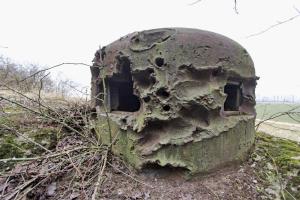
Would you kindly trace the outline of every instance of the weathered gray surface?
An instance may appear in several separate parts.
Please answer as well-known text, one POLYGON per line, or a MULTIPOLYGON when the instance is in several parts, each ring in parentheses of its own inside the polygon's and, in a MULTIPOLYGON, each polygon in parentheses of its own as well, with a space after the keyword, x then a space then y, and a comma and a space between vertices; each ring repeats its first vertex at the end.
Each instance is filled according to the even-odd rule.
POLYGON ((230 162, 241 160, 245 158, 254 141, 255 95, 256 76, 252 61, 246 50, 235 42, 223 36, 210 32, 193 29, 171 28, 169 29, 158 29, 132 33, 112 43, 96 52, 92 72, 92 94, 94 107, 100 106, 100 112, 96 127, 104 142, 108 142, 107 124, 104 118, 104 105, 109 112, 113 134, 116 138, 113 148, 114 152, 121 155, 131 164, 137 168, 141 168, 152 162, 162 166, 168 165, 186 168, 193 173, 207 171, 230 162), (233 110, 224 110, 224 104, 227 96, 224 92, 225 85, 231 83, 236 84, 230 88, 240 88, 242 92, 235 95, 237 100, 232 103, 233 110), (118 88, 128 91, 131 85, 133 89, 132 94, 120 92, 118 88), (104 104, 96 98, 105 99, 104 104), (106 91, 102 90, 105 81, 106 91), (127 110, 132 112, 124 112, 123 107, 127 110), (109 94, 104 97, 103 93, 109 94))

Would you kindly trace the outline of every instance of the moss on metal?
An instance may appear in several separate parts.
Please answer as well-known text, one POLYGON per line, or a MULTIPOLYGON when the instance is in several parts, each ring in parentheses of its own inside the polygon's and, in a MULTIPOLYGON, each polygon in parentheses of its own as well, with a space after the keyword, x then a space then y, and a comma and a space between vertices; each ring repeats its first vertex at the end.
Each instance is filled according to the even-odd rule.
POLYGON ((98 50, 95 55, 94 64, 91 69, 92 75, 92 104, 99 112, 96 121, 98 133, 102 136, 104 142, 107 143, 107 130, 105 116, 105 109, 108 112, 115 136, 113 147, 114 152, 120 155, 136 168, 141 169, 149 164, 156 164, 162 166, 182 167, 193 173, 208 171, 231 162, 243 160, 254 143, 255 95, 256 77, 252 60, 246 50, 238 44, 230 39, 218 34, 202 30, 179 28, 165 28, 132 33, 98 50))

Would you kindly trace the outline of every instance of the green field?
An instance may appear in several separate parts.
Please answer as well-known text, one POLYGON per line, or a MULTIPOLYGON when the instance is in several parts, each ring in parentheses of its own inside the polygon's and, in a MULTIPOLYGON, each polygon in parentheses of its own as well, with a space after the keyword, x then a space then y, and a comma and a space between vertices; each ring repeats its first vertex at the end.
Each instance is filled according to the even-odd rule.
POLYGON ((295 109, 291 112, 297 112, 293 114, 292 113, 291 117, 287 115, 284 115, 277 118, 271 120, 282 122, 297 123, 299 123, 300 119, 300 104, 285 104, 265 103, 258 103, 256 106, 257 115, 257 119, 266 119, 275 114, 289 111, 292 109, 295 109))

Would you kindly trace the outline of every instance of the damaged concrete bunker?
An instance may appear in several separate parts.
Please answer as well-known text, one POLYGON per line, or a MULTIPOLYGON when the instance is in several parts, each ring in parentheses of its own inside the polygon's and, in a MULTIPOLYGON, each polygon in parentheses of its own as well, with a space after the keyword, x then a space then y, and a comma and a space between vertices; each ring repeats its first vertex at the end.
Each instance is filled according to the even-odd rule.
POLYGON ((215 33, 195 29, 177 28, 165 28, 132 33, 98 50, 95 55, 94 63, 91 68, 92 76, 92 105, 97 111, 97 117, 94 121, 96 133, 101 137, 102 142, 106 144, 113 143, 112 151, 137 169, 142 169, 150 165, 178 167, 186 169, 192 173, 204 172, 233 162, 245 160, 254 142, 255 98, 256 75, 252 60, 246 50, 231 39, 215 33))

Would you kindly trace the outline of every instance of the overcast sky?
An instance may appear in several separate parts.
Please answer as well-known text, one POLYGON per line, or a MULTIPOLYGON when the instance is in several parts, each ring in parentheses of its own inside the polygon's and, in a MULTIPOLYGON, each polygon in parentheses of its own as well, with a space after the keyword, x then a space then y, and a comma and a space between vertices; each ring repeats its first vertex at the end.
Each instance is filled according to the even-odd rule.
MULTIPOLYGON (((249 52, 255 63, 257 75, 261 77, 258 83, 257 96, 294 95, 300 98, 300 67, 299 63, 300 53, 299 49, 300 43, 300 17, 276 27, 263 34, 254 37, 246 38, 247 36, 261 31, 276 23, 290 18, 298 14, 294 7, 300 9, 300 0, 237 0, 238 15, 234 10, 234 0, 204 0, 194 5, 189 5, 194 0, 64 0, 0 0, 0 54, 7 56, 19 62, 31 62, 49 66, 65 62, 82 62, 90 64, 94 54, 100 45, 104 46, 129 33, 148 29, 166 27, 182 27, 203 29, 216 32, 232 38, 244 46, 249 52)), ((88 68, 83 66, 66 66, 53 71, 52 75, 61 72, 65 76, 84 85, 89 85, 90 79, 90 73, 88 68)))

